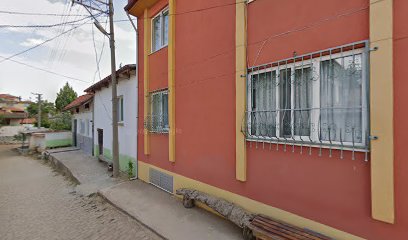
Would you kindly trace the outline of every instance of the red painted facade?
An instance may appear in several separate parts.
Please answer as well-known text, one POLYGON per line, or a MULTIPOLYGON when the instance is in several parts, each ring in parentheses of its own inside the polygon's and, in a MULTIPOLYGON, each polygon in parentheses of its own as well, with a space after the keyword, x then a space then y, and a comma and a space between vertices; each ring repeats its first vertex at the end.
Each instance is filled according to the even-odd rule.
MULTIPOLYGON (((143 131, 139 131, 138 142, 138 160, 249 198, 367 239, 408 239, 408 164, 404 156, 408 155, 404 140, 408 128, 404 122, 408 116, 408 109, 402 105, 408 101, 406 77, 408 73, 405 56, 408 52, 408 31, 406 25, 408 21, 408 0, 394 0, 394 28, 395 170, 396 223, 392 225, 371 219, 370 163, 364 161, 364 153, 356 154, 356 160, 352 160, 350 151, 345 151, 344 159, 339 158, 339 151, 334 151, 331 159, 326 149, 319 158, 317 148, 312 148, 312 155, 301 154, 298 146, 292 154, 292 146, 285 152, 281 145, 278 152, 274 144, 270 151, 269 144, 247 143, 247 182, 240 182, 235 179, 235 0, 177 0, 176 15, 176 164, 168 161, 169 144, 167 134, 152 134, 150 140, 151 152, 149 156, 144 155, 143 131)), ((248 65, 267 63, 291 57, 295 50, 299 55, 359 41, 369 39, 369 0, 312 0, 306 4, 304 0, 258 0, 248 4, 248 65)), ((149 55, 150 92, 167 87, 167 47, 149 55)), ((139 51, 139 115, 143 112, 144 104, 143 81, 143 51, 139 51)), ((167 5, 166 1, 162 0, 148 11, 150 18, 167 5)), ((139 17, 139 49, 143 49, 143 19, 139 17)), ((143 117, 139 116, 138 128, 143 130, 143 117)))

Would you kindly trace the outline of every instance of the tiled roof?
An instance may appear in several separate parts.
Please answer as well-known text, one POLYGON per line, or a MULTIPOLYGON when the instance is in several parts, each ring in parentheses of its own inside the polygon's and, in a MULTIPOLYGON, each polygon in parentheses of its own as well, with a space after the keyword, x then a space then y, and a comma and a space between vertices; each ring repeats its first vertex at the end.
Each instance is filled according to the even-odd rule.
MULTIPOLYGON (((112 81, 111 78, 111 74, 100 81, 96 83, 84 90, 84 92, 93 93, 103 87, 108 87, 110 82, 112 81)), ((132 71, 136 70, 136 64, 129 64, 122 67, 116 71, 117 78, 119 81, 121 75, 128 73, 130 78, 130 71, 132 71)))
POLYGON ((0 94, 0 99, 4 99, 13 101, 18 100, 19 100, 19 97, 8 94, 0 94))
POLYGON ((36 119, 34 118, 24 118, 26 119, 22 119, 20 123, 21 124, 32 124, 36 123, 36 119))
POLYGON ((64 108, 64 111, 66 111, 79 106, 87 102, 91 99, 93 98, 93 94, 86 94, 81 96, 80 96, 69 104, 64 108))

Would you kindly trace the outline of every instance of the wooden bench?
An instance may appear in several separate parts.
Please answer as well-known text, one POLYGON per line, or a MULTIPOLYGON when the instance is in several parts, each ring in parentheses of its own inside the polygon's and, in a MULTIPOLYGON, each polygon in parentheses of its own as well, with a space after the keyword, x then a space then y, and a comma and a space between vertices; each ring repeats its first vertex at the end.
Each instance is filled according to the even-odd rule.
POLYGON ((307 229, 303 229, 283 222, 274 220, 268 217, 261 215, 257 215, 251 222, 244 231, 244 238, 247 240, 259 239, 260 240, 333 240, 333 239, 323 235, 314 232, 307 229))

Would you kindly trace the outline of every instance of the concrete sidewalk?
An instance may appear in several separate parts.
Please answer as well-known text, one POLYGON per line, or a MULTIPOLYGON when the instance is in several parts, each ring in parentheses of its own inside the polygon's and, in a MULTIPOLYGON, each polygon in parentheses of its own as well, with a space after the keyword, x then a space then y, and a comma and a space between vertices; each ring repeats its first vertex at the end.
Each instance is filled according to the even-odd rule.
POLYGON ((197 207, 190 209, 184 208, 180 200, 170 194, 140 180, 136 180, 122 183, 109 188, 103 189, 99 192, 104 198, 125 212, 151 228, 152 230, 168 239, 175 240, 189 240, 193 239, 198 240, 217 240, 242 239, 242 233, 241 229, 232 223, 218 216, 197 207))
POLYGON ((85 195, 97 192, 104 198, 125 213, 148 227, 166 239, 175 240, 217 240, 224 239, 229 240, 242 239, 242 233, 241 229, 232 223, 218 216, 197 207, 192 209, 188 209, 184 208, 180 200, 170 194, 139 180, 130 181, 123 179, 114 179, 110 177, 111 173, 107 171, 106 163, 100 162, 95 158, 90 156, 85 155, 82 151, 74 149, 64 149, 62 152, 57 150, 50 151, 49 160, 60 170, 67 174, 79 184, 75 190, 85 195))
POLYGON ((116 179, 111 177, 112 172, 108 172, 107 164, 104 162, 100 162, 97 158, 87 155, 80 150, 73 148, 64 148, 62 149, 55 149, 47 151, 49 154, 49 161, 60 171, 69 176, 72 180, 78 184, 76 191, 84 195, 89 195, 97 192, 101 189, 112 186, 124 181, 126 179, 120 178, 116 179))

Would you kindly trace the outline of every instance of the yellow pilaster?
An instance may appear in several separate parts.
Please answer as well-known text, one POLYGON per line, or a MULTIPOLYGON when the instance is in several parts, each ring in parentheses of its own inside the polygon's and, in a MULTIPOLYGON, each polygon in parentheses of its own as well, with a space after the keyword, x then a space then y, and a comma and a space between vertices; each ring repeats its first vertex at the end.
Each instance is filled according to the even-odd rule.
POLYGON ((169 26, 168 35, 169 33, 168 40, 168 103, 169 137, 169 161, 175 162, 175 142, 176 138, 175 117, 175 11, 176 7, 175 0, 169 0, 169 26))
MULTIPOLYGON (((148 10, 146 7, 144 10, 144 121, 149 121, 150 106, 149 89, 149 57, 151 44, 150 39, 151 39, 151 35, 150 20, 148 16, 148 10)), ((149 156, 150 152, 150 141, 149 132, 148 128, 144 127, 144 154, 149 156)))
POLYGON ((393 142, 394 138, 393 133, 393 37, 393 0, 385 0, 381 1, 375 0, 370 0, 370 47, 378 47, 378 51, 372 51, 370 55, 370 115, 371 135, 378 137, 378 140, 371 141, 371 186, 372 208, 372 217, 377 220, 383 221, 389 223, 394 223, 394 146, 393 142))
POLYGON ((246 4, 241 0, 236 0, 236 77, 235 75, 236 81, 236 179, 240 181, 246 181, 247 164, 246 159, 246 148, 245 135, 241 132, 242 120, 245 115, 246 103, 246 67, 247 69, 246 60, 246 42, 247 38, 246 25, 246 4))

